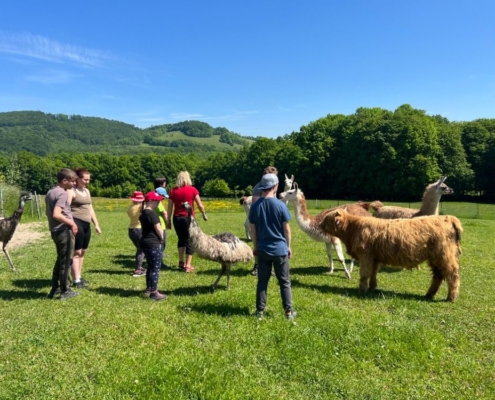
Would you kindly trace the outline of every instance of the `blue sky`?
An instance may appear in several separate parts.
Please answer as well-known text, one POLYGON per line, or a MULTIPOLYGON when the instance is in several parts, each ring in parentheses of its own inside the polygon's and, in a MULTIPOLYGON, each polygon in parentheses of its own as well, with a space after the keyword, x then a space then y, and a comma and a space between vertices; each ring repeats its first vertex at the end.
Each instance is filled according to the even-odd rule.
POLYGON ((302 126, 329 114, 352 114, 360 107, 378 107, 393 110, 405 102, 432 115, 439 114, 454 122, 495 117, 495 0, 410 1, 392 0, 284 0, 253 0, 246 2, 227 0, 142 1, 138 2, 107 1, 61 2, 29 1, 2 3, 0 18, 0 111, 29 110, 100 117, 122 121, 142 128, 187 120, 202 120, 215 127, 222 126, 242 135, 276 137, 296 131, 302 126))

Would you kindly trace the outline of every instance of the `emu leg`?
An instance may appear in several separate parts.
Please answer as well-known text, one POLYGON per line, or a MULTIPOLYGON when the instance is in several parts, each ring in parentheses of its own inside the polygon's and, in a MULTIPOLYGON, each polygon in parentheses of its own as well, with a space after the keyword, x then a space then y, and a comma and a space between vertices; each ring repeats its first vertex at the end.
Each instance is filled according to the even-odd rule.
POLYGON ((216 288, 223 274, 225 273, 226 269, 226 264, 222 262, 221 265, 222 267, 220 273, 217 278, 213 285, 211 286, 211 290, 212 292, 216 290, 216 288))
POLYGON ((231 268, 232 264, 231 263, 227 263, 226 265, 227 281, 227 290, 230 290, 230 284, 231 272, 231 268))
POLYGON ((11 259, 9 254, 6 248, 6 246, 3 246, 3 251, 5 254, 7 258, 10 265, 12 271, 16 271, 16 270, 11 259))
POLYGON ((346 266, 345 262, 345 258, 343 252, 342 244, 340 240, 335 240, 333 244, 336 250, 337 254, 338 257, 345 271, 346 275, 349 280, 351 279, 351 276, 349 271, 346 266))
POLYGON ((443 275, 441 271, 438 267, 434 266, 431 266, 432 272, 432 278, 430 287, 427 292, 425 296, 427 299, 432 300, 438 291, 444 279, 443 275))

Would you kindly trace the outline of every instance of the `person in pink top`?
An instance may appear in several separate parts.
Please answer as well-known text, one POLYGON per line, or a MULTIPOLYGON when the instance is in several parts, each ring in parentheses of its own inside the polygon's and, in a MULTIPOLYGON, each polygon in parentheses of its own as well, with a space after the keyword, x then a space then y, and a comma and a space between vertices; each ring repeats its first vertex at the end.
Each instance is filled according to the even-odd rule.
MULTIPOLYGON (((192 214, 195 218, 194 202, 201 212, 205 221, 208 220, 205 210, 200 197, 199 191, 193 186, 189 173, 185 170, 178 173, 176 185, 169 193, 168 206, 168 216, 173 215, 173 223, 175 231, 178 237, 179 269, 187 273, 195 269, 191 265, 194 252, 189 244, 188 221, 188 211, 182 207, 182 203, 187 201, 192 207, 192 214)), ((171 220, 169 216, 167 223, 167 229, 171 229, 171 220)))

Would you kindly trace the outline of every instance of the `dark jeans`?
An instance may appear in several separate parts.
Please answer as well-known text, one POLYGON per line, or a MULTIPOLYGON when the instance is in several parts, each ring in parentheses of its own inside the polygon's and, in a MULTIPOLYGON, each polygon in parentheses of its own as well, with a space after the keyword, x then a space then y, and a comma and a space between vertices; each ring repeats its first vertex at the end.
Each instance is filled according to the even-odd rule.
POLYGON ((280 293, 284 310, 292 310, 292 298, 291 285, 289 273, 289 260, 287 255, 283 256, 272 256, 267 254, 266 252, 260 251, 258 254, 258 279, 256 297, 256 307, 257 311, 262 311, 265 309, 267 300, 267 288, 271 275, 272 267, 273 265, 280 287, 280 293))
POLYGON ((146 280, 147 290, 156 292, 159 278, 159 274, 162 262, 162 258, 163 254, 160 246, 155 248, 143 248, 148 266, 146 273, 146 280))
POLYGON ((174 228, 178 237, 178 247, 185 247, 185 253, 188 255, 192 255, 195 253, 189 243, 189 235, 188 231, 189 225, 188 218, 184 216, 173 216, 173 222, 174 228))
POLYGON ((73 255, 74 255, 74 244, 75 242, 73 232, 69 229, 66 229, 50 233, 55 244, 57 253, 57 258, 53 269, 52 278, 52 291, 60 287, 61 292, 66 292, 69 288, 69 273, 71 268, 73 255))
POLYGON ((135 269, 139 269, 142 268, 142 264, 145 256, 143 251, 140 245, 140 240, 142 236, 142 230, 138 228, 132 228, 128 230, 128 235, 130 239, 136 248, 135 258, 136 264, 135 269))

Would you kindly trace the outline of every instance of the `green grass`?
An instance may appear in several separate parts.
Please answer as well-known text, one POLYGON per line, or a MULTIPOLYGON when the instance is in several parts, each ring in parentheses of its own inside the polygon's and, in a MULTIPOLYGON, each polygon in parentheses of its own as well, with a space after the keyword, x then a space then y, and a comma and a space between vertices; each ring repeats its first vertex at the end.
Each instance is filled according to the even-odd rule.
MULTIPOLYGON (((378 275, 379 291, 363 297, 357 293, 358 271, 349 282, 338 262, 334 275, 326 274, 328 265, 323 244, 312 242, 292 220, 294 255, 291 264, 294 304, 298 312, 295 325, 284 319, 277 283, 273 279, 269 286, 267 316, 261 323, 253 317, 256 279, 249 274, 252 263, 238 265, 233 272, 231 291, 225 291, 225 278, 214 295, 207 291, 220 269, 217 264, 195 258, 196 272, 187 275, 174 270, 161 272, 159 288, 170 296, 166 301, 155 303, 140 296, 145 287, 144 278, 131 278, 133 249, 127 234, 126 200, 115 211, 106 211, 102 200, 102 210, 97 211, 103 232, 101 236, 94 235, 85 261, 84 276, 91 281, 91 289, 80 292, 79 297, 66 301, 46 300, 56 250, 49 238, 32 246, 12 249, 10 253, 19 272, 12 273, 5 258, 0 256, 0 399, 96 398, 101 399, 386 399, 489 399, 495 397, 495 319, 495 293, 492 288, 495 269, 493 243, 495 219, 460 217, 464 227, 460 298, 453 304, 444 302, 447 292, 444 284, 433 303, 422 300, 431 278, 427 267, 412 271, 385 269, 378 275)), ((204 231, 210 234, 228 230, 244 238, 244 212, 209 212, 209 222, 199 222, 204 231)), ((168 230, 166 263, 177 265, 176 235, 168 230)), ((483 214, 494 215, 495 206, 484 206, 483 214)))

